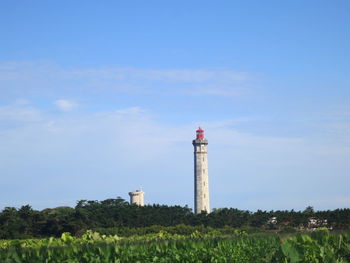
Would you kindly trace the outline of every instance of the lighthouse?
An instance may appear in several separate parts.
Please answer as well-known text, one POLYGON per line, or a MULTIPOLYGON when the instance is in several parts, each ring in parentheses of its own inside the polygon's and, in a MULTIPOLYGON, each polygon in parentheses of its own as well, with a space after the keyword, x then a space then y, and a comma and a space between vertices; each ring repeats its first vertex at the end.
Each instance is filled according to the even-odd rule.
POLYGON ((203 211, 210 213, 209 194, 208 169, 208 165, 207 150, 208 140, 204 136, 204 130, 200 128, 196 131, 196 139, 192 143, 194 147, 194 211, 197 215, 203 211))

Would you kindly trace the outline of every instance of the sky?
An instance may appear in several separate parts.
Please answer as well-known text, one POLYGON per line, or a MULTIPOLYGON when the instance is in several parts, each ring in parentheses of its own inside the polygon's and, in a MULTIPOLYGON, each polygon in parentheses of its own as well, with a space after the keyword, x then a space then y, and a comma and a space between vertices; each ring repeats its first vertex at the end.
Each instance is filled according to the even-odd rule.
POLYGON ((308 205, 320 210, 350 207, 350 2, 346 0, 245 1, 241 0, 115 1, 41 1, 1 0, 0 6, 0 208, 30 204, 34 209, 62 206, 74 206, 78 200, 100 200, 119 197, 129 200, 128 192, 143 187, 146 204, 187 205, 193 209, 193 140, 197 127, 202 127, 209 142, 208 149, 210 196, 212 208, 232 207, 247 210, 304 210, 308 205))

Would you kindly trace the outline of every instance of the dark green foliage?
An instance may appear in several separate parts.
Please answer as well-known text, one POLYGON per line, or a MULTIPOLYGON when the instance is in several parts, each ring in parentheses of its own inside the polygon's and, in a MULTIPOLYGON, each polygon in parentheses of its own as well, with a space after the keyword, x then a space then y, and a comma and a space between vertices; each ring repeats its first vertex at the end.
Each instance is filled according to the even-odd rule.
POLYGON ((234 228, 244 229, 249 233, 265 231, 277 231, 285 229, 291 232, 294 228, 307 227, 310 216, 322 220, 327 220, 328 226, 336 230, 345 230, 350 229, 350 209, 339 209, 331 211, 314 211, 312 207, 308 207, 305 211, 258 211, 254 213, 247 211, 230 208, 216 209, 210 214, 193 214, 190 208, 178 206, 150 205, 142 207, 131 205, 121 198, 98 201, 92 201, 82 200, 78 202, 75 208, 61 207, 39 211, 34 210, 28 205, 19 208, 7 207, 0 212, 0 239, 59 236, 64 232, 69 232, 75 235, 83 234, 87 229, 98 229, 103 232, 113 231, 121 235, 132 235, 135 231, 147 233, 154 233, 160 230, 164 230, 162 227, 174 227, 165 230, 172 233, 185 234, 191 231, 187 226, 195 226, 199 232, 205 232, 208 227, 222 229, 226 227, 226 231, 230 232, 234 228), (273 217, 277 217, 278 224, 267 224, 268 220, 273 217))
POLYGON ((292 233, 296 233, 297 231, 296 229, 290 226, 286 226, 282 228, 279 232, 279 233, 283 233, 287 234, 292 233))
POLYGON ((104 228, 94 228, 93 230, 101 234, 108 235, 116 235, 124 237, 127 237, 136 235, 140 235, 155 234, 160 232, 164 232, 175 235, 175 234, 180 235, 190 235, 196 232, 205 235, 205 234, 214 233, 220 234, 220 236, 231 236, 243 231, 227 226, 220 228, 206 227, 202 225, 198 226, 193 226, 181 224, 182 225, 170 226, 162 226, 156 225, 145 227, 132 228, 128 227, 104 228))

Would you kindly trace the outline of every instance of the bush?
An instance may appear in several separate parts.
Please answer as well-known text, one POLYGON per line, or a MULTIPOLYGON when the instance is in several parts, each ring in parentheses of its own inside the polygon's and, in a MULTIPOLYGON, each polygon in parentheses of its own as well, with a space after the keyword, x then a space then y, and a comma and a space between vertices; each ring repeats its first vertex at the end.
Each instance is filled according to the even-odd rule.
POLYGON ((297 231, 296 229, 290 226, 286 226, 284 227, 278 232, 287 234, 292 233, 296 233, 297 231))

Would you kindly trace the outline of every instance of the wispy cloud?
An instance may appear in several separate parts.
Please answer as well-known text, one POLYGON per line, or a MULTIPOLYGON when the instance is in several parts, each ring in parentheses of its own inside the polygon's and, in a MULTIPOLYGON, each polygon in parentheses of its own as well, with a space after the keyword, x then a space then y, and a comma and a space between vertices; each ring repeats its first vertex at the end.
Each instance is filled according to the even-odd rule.
POLYGON ((35 94, 50 95, 59 95, 63 92, 67 91, 74 92, 88 92, 92 93, 102 89, 105 93, 114 92, 144 92, 148 93, 157 92, 161 92, 171 94, 225 96, 237 96, 250 95, 255 88, 256 76, 252 73, 236 71, 229 69, 155 69, 124 67, 84 68, 72 68, 68 69, 52 63, 36 62, 8 62, 4 63, 0 63, 0 84, 4 95, 31 95, 35 94))
POLYGON ((33 123, 42 121, 44 117, 41 111, 40 110, 29 105, 18 105, 14 104, 14 105, 1 106, 0 109, 0 125, 3 127, 7 128, 7 125, 11 126, 10 123, 12 124, 27 123, 33 123))
POLYGON ((78 107, 79 105, 75 102, 71 100, 63 99, 58 99, 60 100, 56 100, 54 103, 60 110, 65 111, 70 111, 78 107))

